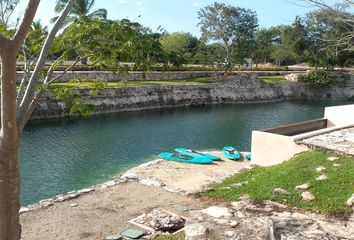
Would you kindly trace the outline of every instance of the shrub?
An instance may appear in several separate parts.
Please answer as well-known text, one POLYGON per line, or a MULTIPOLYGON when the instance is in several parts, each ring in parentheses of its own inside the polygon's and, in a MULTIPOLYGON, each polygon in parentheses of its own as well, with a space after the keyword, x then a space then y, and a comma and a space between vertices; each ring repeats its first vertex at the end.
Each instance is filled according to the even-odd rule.
POLYGON ((307 82, 312 85, 317 87, 321 87, 329 85, 331 82, 331 80, 327 72, 323 70, 312 70, 307 73, 307 74, 299 76, 298 81, 303 82, 307 82))
POLYGON ((259 66, 257 67, 252 67, 252 71, 287 71, 288 69, 288 67, 284 66, 259 66))

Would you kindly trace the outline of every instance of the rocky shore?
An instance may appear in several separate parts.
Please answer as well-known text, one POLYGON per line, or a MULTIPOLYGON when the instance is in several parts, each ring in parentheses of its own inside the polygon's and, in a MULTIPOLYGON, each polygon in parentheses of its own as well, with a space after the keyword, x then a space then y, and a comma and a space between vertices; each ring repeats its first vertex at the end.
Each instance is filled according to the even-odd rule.
MULTIPOLYGON (((265 102, 287 100, 319 99, 330 100, 354 100, 354 77, 348 80, 334 82, 331 86, 320 88, 312 87, 306 83, 288 82, 273 84, 263 83, 261 80, 257 79, 257 75, 239 74, 226 77, 220 80, 215 80, 216 83, 195 85, 167 85, 169 86, 156 85, 136 87, 108 88, 104 89, 101 93, 91 96, 88 89, 78 89, 76 90, 86 104, 95 105, 95 110, 93 114, 98 114, 116 112, 175 107, 182 106, 222 104, 254 102, 265 102)), ((69 112, 63 100, 55 99, 50 92, 47 92, 32 116, 32 119, 58 118, 68 116, 69 112)))
MULTIPOLYGON (((204 166, 166 161, 158 159, 139 166, 130 170, 116 179, 89 188, 58 195, 51 199, 43 200, 36 204, 21 208, 21 223, 23 227, 23 240, 42 239, 103 239, 109 235, 117 236, 117 239, 125 239, 116 235, 130 228, 136 229, 134 222, 144 228, 139 228, 145 239, 151 239, 158 234, 170 234, 165 229, 181 229, 185 234, 187 240, 228 240, 235 239, 239 240, 258 239, 281 240, 335 240, 354 239, 354 218, 353 214, 349 219, 330 217, 308 212, 282 204, 269 201, 254 201, 245 196, 241 197, 237 202, 226 203, 222 201, 196 195, 195 194, 205 189, 208 184, 221 181, 230 175, 251 169, 250 162, 246 160, 238 161, 233 161, 225 159, 212 165, 204 166)), ((212 152, 212 154, 222 156, 221 152, 212 152)))

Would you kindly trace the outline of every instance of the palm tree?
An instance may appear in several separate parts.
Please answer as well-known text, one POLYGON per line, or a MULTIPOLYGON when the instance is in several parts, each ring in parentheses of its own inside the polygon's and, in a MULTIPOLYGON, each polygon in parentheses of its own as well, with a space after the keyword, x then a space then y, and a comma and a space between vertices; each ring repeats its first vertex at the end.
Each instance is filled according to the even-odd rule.
MULTIPOLYGON (((105 9, 98 9, 92 12, 90 12, 90 11, 93 6, 95 2, 95 0, 76 0, 76 1, 72 9, 67 18, 67 24, 70 23, 78 21, 81 18, 88 17, 92 18, 105 19, 107 18, 107 10, 105 9)), ((57 2, 55 8, 55 12, 60 13, 64 8, 68 1, 69 0, 57 0, 57 2)), ((55 17, 50 21, 55 22, 57 18, 57 17, 55 17)))

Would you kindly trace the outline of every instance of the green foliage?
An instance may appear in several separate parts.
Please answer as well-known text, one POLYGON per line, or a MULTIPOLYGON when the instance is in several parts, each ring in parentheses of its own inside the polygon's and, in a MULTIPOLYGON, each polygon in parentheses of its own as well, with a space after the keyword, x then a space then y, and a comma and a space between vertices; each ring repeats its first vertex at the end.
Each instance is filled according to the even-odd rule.
POLYGON ((69 110, 69 115, 73 115, 77 113, 81 115, 86 117, 91 115, 95 110, 95 106, 94 105, 86 104, 82 99, 82 98, 79 93, 72 88, 55 88, 53 91, 54 96, 58 99, 60 99, 64 101, 66 106, 69 110))
POLYGON ((285 203, 289 205, 327 214, 348 216, 353 211, 345 205, 347 200, 354 191, 354 159, 350 157, 341 156, 339 160, 341 167, 334 167, 333 162, 326 160, 333 154, 313 151, 300 154, 288 161, 278 165, 265 168, 261 167, 257 167, 247 172, 237 174, 227 179, 223 183, 213 185, 212 190, 204 194, 206 195, 220 198, 235 202, 241 195, 248 195, 255 200, 270 200, 285 203), (315 196, 315 200, 308 202, 302 200, 300 194, 302 193, 298 191, 294 187, 308 182, 312 186, 310 192, 315 196), (318 181, 314 179, 320 175, 316 170, 317 166, 323 166, 327 169, 323 172, 329 177, 324 181, 318 181), (288 191, 290 195, 275 195, 271 193, 275 188, 282 188, 288 191), (249 182, 238 189, 231 186, 236 183, 247 182, 249 182), (225 189, 225 187, 231 187, 230 189, 225 189))
POLYGON ((307 73, 308 74, 302 75, 300 75, 299 81, 303 82, 307 82, 314 86, 319 87, 321 87, 329 85, 331 83, 331 79, 327 72, 323 70, 312 70, 307 73))
POLYGON ((201 27, 202 39, 206 41, 214 41, 221 42, 224 46, 226 50, 226 54, 224 57, 227 61, 228 68, 231 69, 234 61, 239 62, 239 60, 251 55, 252 46, 253 46, 255 38, 255 31, 258 26, 258 20, 255 12, 248 9, 230 6, 220 3, 215 2, 214 4, 205 7, 198 12, 198 16, 200 21, 199 24, 201 27))
POLYGON ((103 80, 95 80, 97 81, 93 81, 93 85, 89 92, 89 94, 93 96, 94 95, 98 95, 102 94, 105 88, 107 87, 107 83, 102 81, 103 80))
POLYGON ((33 22, 30 30, 21 48, 22 51, 20 51, 19 59, 23 60, 32 61, 36 59, 38 57, 42 47, 44 41, 48 33, 47 27, 43 27, 40 21, 36 21, 34 22, 33 22))
MULTIPOLYGON (((95 0, 76 0, 68 16, 67 17, 66 23, 70 23, 78 21, 79 19, 86 18, 92 18, 101 19, 103 20, 107 18, 107 10, 105 9, 98 9, 91 12, 91 10, 95 2, 95 0)), ((55 12, 60 14, 63 10, 68 1, 69 0, 57 0, 57 2, 55 8, 55 12)), ((53 22, 59 17, 54 17, 51 21, 53 22)))
POLYGON ((189 33, 178 32, 174 32, 174 33, 162 35, 160 39, 162 50, 166 53, 168 62, 172 64, 177 67, 181 67, 185 63, 189 62, 193 62, 199 43, 198 38, 194 37, 189 33))
POLYGON ((259 66, 257 67, 252 67, 252 71, 287 71, 288 69, 288 67, 284 66, 259 66))

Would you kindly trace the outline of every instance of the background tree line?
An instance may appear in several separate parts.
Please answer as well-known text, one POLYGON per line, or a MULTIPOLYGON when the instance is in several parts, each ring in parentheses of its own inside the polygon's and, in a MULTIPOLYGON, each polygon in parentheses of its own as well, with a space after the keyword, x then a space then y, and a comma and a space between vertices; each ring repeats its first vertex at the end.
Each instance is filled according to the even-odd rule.
MULTIPOLYGON (((154 31, 128 19, 114 20, 107 20, 107 13, 105 9, 92 10, 94 0, 78 0, 64 23, 65 29, 55 41, 54 46, 49 54, 49 59, 75 60, 80 58, 82 63, 86 63, 87 57, 92 64, 97 64, 104 68, 121 69, 125 67, 134 70, 149 70, 153 66, 159 63, 160 69, 167 69, 171 65, 178 68, 185 64, 215 65, 231 69, 243 64, 246 58, 251 58, 255 65, 267 63, 283 66, 305 62, 314 67, 322 66, 330 69, 337 65, 341 67, 354 65, 353 37, 344 42, 340 40, 353 31, 352 25, 345 24, 333 15, 330 8, 323 7, 309 13, 304 17, 297 17, 291 25, 284 25, 267 28, 258 28, 257 13, 249 9, 231 6, 216 2, 199 10, 198 15, 200 21, 201 37, 196 37, 186 32, 177 32, 169 33, 161 29, 154 31), (122 62, 133 63, 132 65, 121 65, 122 62)), ((19 58, 30 66, 30 60, 35 58, 39 51, 38 47, 42 44, 47 33, 47 29, 38 22, 34 22, 29 36, 24 45, 19 58)), ((350 19, 354 19, 353 14, 349 12, 351 3, 346 2, 336 5, 336 11, 350 19)), ((0 26, 1 32, 12 31, 8 26, 8 13, 3 13, 0 26)), ((56 12, 60 12, 68 0, 59 0, 55 8, 56 12)), ((13 5, 19 1, 11 0, 13 5)))

